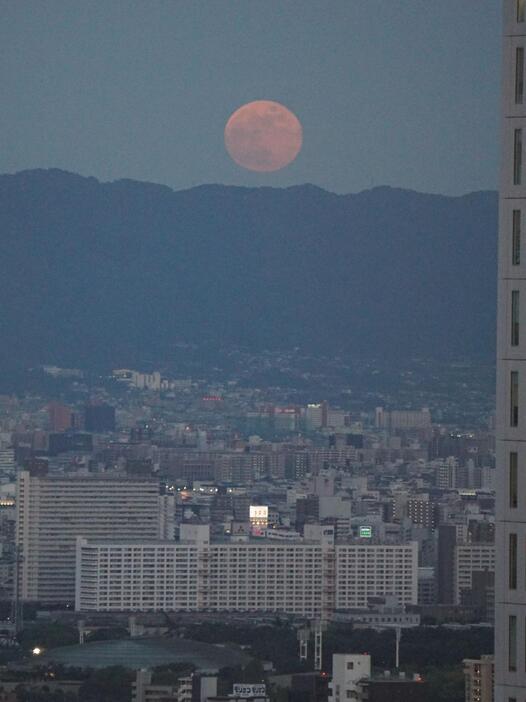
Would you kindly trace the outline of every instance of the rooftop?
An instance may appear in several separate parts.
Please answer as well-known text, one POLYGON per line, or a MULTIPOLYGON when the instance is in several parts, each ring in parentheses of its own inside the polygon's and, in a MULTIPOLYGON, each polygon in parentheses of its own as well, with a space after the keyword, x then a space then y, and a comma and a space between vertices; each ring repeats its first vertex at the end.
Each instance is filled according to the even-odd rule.
POLYGON ((228 666, 245 665, 250 661, 250 657, 233 647, 214 645, 182 638, 158 638, 139 638, 103 641, 98 641, 81 645, 74 645, 50 649, 37 658, 39 665, 58 663, 68 666, 98 668, 113 666, 121 666, 135 670, 173 663, 191 663, 199 670, 213 671, 228 666))

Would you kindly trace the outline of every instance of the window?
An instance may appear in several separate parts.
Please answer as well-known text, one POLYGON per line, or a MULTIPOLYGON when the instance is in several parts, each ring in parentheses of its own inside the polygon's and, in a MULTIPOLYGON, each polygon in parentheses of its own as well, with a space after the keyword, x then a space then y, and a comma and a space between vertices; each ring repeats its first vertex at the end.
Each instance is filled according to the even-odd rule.
POLYGON ((510 452, 509 459, 509 506, 513 509, 517 508, 518 504, 518 456, 517 452, 510 452))
POLYGON ((508 564, 509 566, 508 573, 509 579, 508 586, 510 590, 517 590, 517 534, 511 533, 509 536, 509 551, 508 557, 509 559, 508 564))
POLYGON ((518 290, 513 290, 511 294, 511 346, 519 346, 519 296, 520 294, 518 290))
POLYGON ((517 0, 516 14, 517 22, 520 23, 525 21, 526 11, 526 0, 517 0))
POLYGON ((513 210, 512 240, 512 265, 520 265, 520 255, 521 233, 521 210, 513 210))
POLYGON ((510 615, 508 619, 508 670, 513 673, 517 668, 517 617, 514 615, 510 615))
POLYGON ((519 46, 516 50, 515 82, 515 104, 523 104, 524 80, 524 48, 519 46))
POLYGON ((518 383, 519 377, 518 371, 512 371, 510 374, 510 426, 514 427, 518 426, 519 411, 518 402, 518 383))
POLYGON ((514 129, 514 147, 513 170, 513 185, 521 185, 522 167, 522 129, 514 129))

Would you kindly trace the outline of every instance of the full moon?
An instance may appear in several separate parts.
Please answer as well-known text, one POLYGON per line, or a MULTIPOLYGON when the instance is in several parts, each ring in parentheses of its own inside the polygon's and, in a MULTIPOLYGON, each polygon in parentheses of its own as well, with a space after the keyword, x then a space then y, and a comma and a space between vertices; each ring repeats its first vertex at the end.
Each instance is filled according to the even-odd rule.
POLYGON ((266 100, 258 100, 243 105, 232 114, 226 124, 224 135, 226 149, 233 160, 243 168, 260 172, 272 172, 285 167, 295 159, 302 147, 302 126, 295 114, 280 103, 266 100))

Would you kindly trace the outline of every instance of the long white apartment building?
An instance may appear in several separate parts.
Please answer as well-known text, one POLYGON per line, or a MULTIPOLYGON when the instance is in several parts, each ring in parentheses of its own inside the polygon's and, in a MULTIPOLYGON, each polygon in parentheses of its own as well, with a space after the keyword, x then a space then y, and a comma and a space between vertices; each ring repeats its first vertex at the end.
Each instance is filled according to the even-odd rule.
POLYGON ((76 539, 80 536, 88 536, 98 541, 110 539, 131 538, 143 540, 165 538, 163 527, 168 521, 157 481, 146 479, 85 475, 72 477, 33 476, 27 470, 18 474, 16 505, 16 539, 21 559, 19 578, 20 595, 23 600, 47 603, 72 603, 75 598, 76 539))
POLYGON ((401 605, 417 604, 417 583, 418 565, 417 543, 391 545, 334 542, 334 535, 292 542, 283 542, 261 539, 245 542, 210 542, 208 526, 182 526, 180 542, 148 542, 116 540, 110 543, 80 538, 77 543, 76 609, 80 611, 171 611, 186 610, 282 612, 301 616, 329 618, 337 610, 366 607, 370 596, 394 595, 401 605))
POLYGON ((523 702, 526 698, 526 669, 524 653, 526 649, 526 349, 526 254, 523 232, 526 226, 526 97, 525 90, 526 0, 503 0, 503 73, 501 186, 499 208, 499 241, 497 361, 496 465, 497 469, 495 616, 495 702, 523 702))

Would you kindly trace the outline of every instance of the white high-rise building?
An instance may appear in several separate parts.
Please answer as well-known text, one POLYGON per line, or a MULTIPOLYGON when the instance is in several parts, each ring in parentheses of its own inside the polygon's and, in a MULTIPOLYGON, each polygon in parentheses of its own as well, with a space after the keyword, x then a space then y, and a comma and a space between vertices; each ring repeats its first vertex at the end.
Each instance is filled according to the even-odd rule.
POLYGON ((497 468, 496 591, 495 702, 523 702, 526 698, 526 669, 524 653, 526 649, 526 322, 526 267, 526 249, 521 231, 526 231, 526 163, 524 149, 526 141, 526 96, 524 92, 524 57, 526 49, 526 0, 504 0, 502 160, 499 223, 499 273, 497 363, 497 468))
POLYGON ((69 603, 75 600, 76 537, 87 536, 101 540, 120 538, 146 540, 166 537, 161 528, 166 521, 166 509, 161 510, 164 519, 160 519, 160 507, 159 485, 156 480, 100 476, 56 477, 31 475, 27 470, 18 474, 16 505, 17 518, 16 538, 21 560, 19 581, 20 595, 23 600, 47 603, 69 603))

